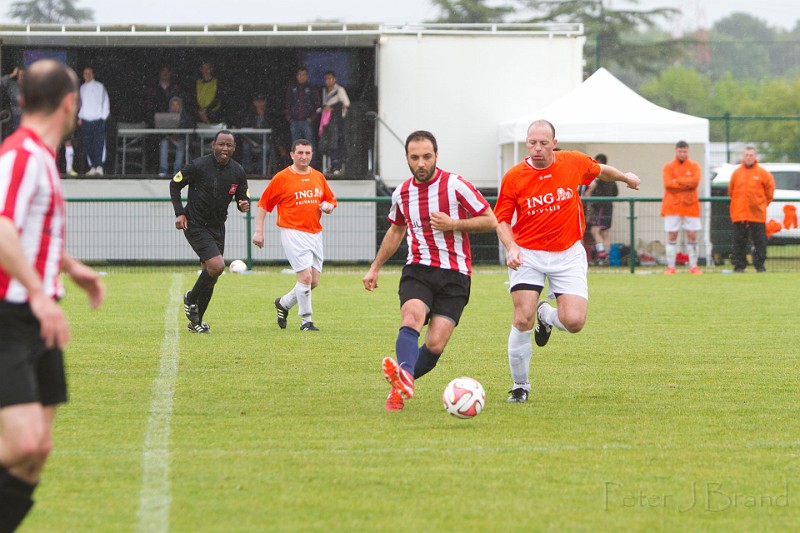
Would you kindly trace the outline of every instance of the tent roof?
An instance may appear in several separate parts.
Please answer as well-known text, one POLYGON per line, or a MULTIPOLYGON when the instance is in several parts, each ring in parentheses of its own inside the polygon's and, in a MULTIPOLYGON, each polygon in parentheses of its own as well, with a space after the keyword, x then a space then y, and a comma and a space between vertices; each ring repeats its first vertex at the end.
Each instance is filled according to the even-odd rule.
POLYGON ((676 112, 657 106, 639 95, 603 68, 601 68, 579 86, 552 104, 512 121, 501 123, 498 129, 498 139, 500 144, 524 141, 529 124, 537 119, 546 119, 553 123, 556 129, 556 138, 563 143, 674 143, 681 139, 691 143, 707 143, 709 138, 709 120, 676 112))

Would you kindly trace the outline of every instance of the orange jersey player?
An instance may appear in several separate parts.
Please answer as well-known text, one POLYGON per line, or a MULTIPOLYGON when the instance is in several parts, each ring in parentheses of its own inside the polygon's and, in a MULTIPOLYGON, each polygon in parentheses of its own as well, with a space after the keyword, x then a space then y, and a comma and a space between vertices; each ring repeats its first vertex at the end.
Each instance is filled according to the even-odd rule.
POLYGON ((318 331, 312 320, 311 292, 319 283, 324 259, 322 238, 321 213, 330 214, 336 206, 336 200, 323 174, 309 166, 314 153, 309 140, 299 139, 294 142, 290 155, 294 163, 275 175, 259 199, 253 243, 260 248, 264 245, 263 225, 266 214, 277 207, 277 225, 280 229, 282 245, 291 266, 297 277, 296 285, 283 297, 274 300, 276 310, 278 327, 285 330, 289 311, 296 303, 301 320, 300 330, 305 331, 318 331))
POLYGON ((526 139, 529 157, 508 171, 503 179, 495 208, 498 236, 506 250, 512 300, 514 308, 512 327, 508 342, 509 363, 514 384, 508 402, 526 402, 530 391, 529 370, 532 353, 531 338, 535 324, 535 339, 538 346, 545 346, 553 327, 572 333, 580 332, 585 323, 588 303, 587 260, 581 241, 585 228, 585 219, 578 191, 579 185, 588 185, 596 178, 606 181, 622 181, 631 189, 638 189, 640 181, 635 174, 622 172, 611 166, 598 163, 587 155, 572 151, 556 152, 555 128, 549 121, 537 120, 529 126, 526 139), (550 306, 546 300, 538 301, 546 279, 549 283, 549 297, 557 300, 557 307, 550 306), (516 214, 517 221, 512 228, 511 223, 516 214))

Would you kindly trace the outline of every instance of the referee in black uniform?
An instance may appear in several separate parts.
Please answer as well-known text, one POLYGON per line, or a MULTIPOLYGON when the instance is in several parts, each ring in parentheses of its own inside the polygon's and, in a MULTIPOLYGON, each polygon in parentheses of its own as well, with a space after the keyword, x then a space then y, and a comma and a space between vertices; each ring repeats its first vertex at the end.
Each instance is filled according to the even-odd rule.
POLYGON ((228 129, 217 132, 212 142, 212 153, 193 160, 174 176, 170 184, 170 193, 176 217, 175 228, 183 231, 187 240, 201 261, 202 270, 193 288, 184 294, 184 312, 189 320, 188 329, 200 333, 210 333, 209 325, 202 320, 211 299, 216 282, 225 269, 224 257, 225 227, 229 204, 235 196, 239 212, 247 212, 250 208, 248 185, 245 172, 242 166, 232 159, 235 148, 235 136, 228 129), (181 197, 181 190, 188 185, 188 203, 184 206, 181 197))

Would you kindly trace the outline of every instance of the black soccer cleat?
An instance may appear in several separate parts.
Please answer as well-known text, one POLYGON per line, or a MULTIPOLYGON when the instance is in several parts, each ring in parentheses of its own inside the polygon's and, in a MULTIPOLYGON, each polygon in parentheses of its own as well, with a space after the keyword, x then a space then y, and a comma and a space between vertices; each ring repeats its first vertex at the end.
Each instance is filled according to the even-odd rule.
POLYGON ((541 307, 544 305, 548 305, 545 299, 538 303, 536 312, 537 318, 537 322, 534 329, 534 338, 537 346, 542 347, 546 345, 552 332, 552 326, 548 325, 541 320, 540 313, 541 307))
POLYGON ((280 298, 275 298, 274 304, 276 309, 277 321, 278 326, 282 329, 285 329, 287 326, 287 319, 289 310, 281 305, 280 298))
POLYGON ((184 307, 184 311, 187 318, 192 324, 198 325, 202 322, 200 318, 197 304, 193 304, 189 302, 189 295, 191 291, 186 291, 183 298, 184 307))
POLYGON ((194 323, 187 323, 187 327, 190 331, 203 334, 210 334, 210 326, 206 322, 194 323))
POLYGON ((528 397, 528 391, 522 388, 515 388, 508 392, 512 395, 507 399, 507 403, 523 403, 527 401, 528 397))
POLYGON ((315 326, 313 322, 305 322, 301 324, 300 329, 302 331, 320 331, 320 329, 319 328, 315 326))

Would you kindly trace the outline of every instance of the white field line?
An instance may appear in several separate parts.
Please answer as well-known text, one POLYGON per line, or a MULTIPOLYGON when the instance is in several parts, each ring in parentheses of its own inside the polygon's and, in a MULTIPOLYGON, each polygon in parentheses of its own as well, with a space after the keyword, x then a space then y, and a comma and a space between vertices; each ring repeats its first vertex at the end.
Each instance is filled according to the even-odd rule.
POLYGON ((169 294, 170 300, 166 308, 164 318, 164 335, 160 349, 160 368, 153 385, 150 413, 144 437, 142 467, 143 473, 138 516, 138 531, 144 533, 169 532, 169 520, 171 501, 171 493, 169 477, 169 463, 170 459, 169 442, 175 383, 178 370, 178 347, 179 337, 177 308, 183 304, 181 291, 182 275, 177 274, 173 276, 169 294))

